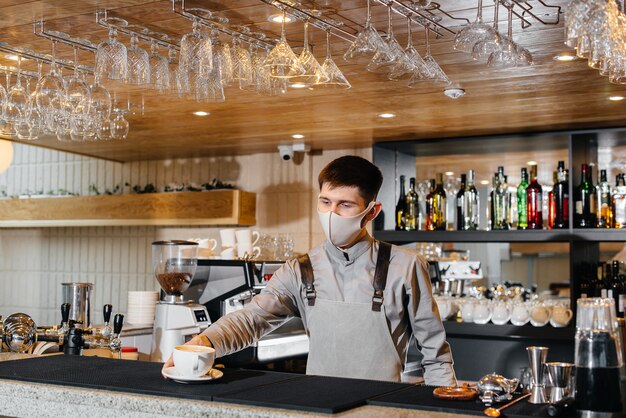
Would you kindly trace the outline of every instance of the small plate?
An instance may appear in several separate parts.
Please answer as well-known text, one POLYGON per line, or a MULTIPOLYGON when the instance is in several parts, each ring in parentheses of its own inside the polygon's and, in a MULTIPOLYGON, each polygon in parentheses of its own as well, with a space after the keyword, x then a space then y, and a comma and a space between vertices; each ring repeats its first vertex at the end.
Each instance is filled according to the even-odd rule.
POLYGON ((172 366, 162 370, 162 375, 167 378, 179 383, 202 383, 219 379, 223 376, 223 371, 213 368, 205 375, 201 376, 193 376, 189 377, 180 375, 174 366, 172 366))

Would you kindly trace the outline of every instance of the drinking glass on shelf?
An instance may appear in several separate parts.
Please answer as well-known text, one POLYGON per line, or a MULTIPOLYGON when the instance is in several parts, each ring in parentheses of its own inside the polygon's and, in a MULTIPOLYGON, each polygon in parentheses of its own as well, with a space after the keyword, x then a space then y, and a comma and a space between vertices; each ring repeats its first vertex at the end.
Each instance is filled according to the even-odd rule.
POLYGON ((302 66, 299 60, 287 42, 285 32, 285 26, 286 14, 284 10, 282 11, 283 17, 281 25, 281 37, 279 41, 270 52, 262 65, 269 70, 270 77, 279 78, 291 78, 302 75, 305 70, 302 66))
MULTIPOLYGON (((127 55, 127 49, 125 45, 117 40, 117 29, 113 26, 109 26, 109 36, 108 40, 102 42, 97 46, 96 55, 96 61, 95 72, 99 79, 107 78, 113 80, 125 80, 127 77, 128 64, 127 55)), ((116 18, 115 23, 124 27, 124 20, 116 18)))
POLYGON ((476 20, 465 27, 456 34, 454 41, 454 49, 465 52, 471 53, 473 48, 476 43, 481 41, 487 37, 494 37, 496 34, 493 28, 489 25, 484 23, 482 17, 482 0, 478 0, 477 15, 476 20))
POLYGON ((330 45, 330 31, 327 29, 326 36, 326 58, 322 65, 322 70, 328 78, 328 80, 319 82, 316 86, 336 88, 343 88, 347 89, 351 87, 349 82, 333 60, 330 45))
POLYGON ((133 33, 130 40, 130 46, 127 51, 127 73, 126 82, 131 84, 142 85, 146 85, 150 83, 150 66, 148 53, 138 45, 138 36, 133 33))
POLYGON ((166 92, 170 87, 170 73, 168 59, 165 57, 159 54, 157 42, 153 40, 151 43, 151 51, 149 56, 150 78, 151 84, 160 92, 166 92))

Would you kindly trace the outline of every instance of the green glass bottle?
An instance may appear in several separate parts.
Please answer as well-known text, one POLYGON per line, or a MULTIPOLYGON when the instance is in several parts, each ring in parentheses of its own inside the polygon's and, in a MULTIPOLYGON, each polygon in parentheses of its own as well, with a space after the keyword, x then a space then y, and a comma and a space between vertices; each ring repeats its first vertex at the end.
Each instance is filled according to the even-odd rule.
POLYGON ((527 210, 527 199, 528 177, 528 172, 526 168, 521 168, 521 181, 517 189, 517 200, 518 218, 518 222, 517 229, 527 229, 528 225, 527 210))

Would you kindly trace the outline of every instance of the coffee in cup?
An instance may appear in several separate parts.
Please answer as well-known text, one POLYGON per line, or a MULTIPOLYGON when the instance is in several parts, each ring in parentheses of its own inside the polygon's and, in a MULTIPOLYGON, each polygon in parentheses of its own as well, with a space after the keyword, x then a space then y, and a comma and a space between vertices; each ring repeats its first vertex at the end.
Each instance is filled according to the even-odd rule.
POLYGON ((207 374, 213 365, 215 360, 215 350, 211 347, 196 345, 179 345, 174 348, 173 357, 175 367, 179 374, 184 377, 199 377, 207 374))

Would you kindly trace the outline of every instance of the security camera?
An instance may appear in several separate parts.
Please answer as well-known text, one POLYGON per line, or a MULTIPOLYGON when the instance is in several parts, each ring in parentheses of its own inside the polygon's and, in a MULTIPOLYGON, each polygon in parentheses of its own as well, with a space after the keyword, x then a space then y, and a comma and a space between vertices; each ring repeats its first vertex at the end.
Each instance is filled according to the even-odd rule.
POLYGON ((294 154, 294 151, 293 146, 289 145, 279 145, 278 147, 279 153, 281 157, 284 161, 288 161, 292 159, 294 154))

